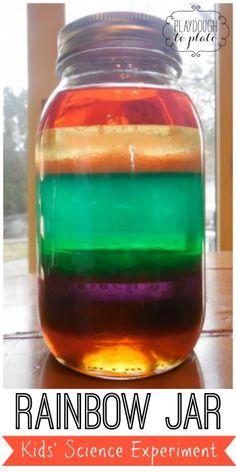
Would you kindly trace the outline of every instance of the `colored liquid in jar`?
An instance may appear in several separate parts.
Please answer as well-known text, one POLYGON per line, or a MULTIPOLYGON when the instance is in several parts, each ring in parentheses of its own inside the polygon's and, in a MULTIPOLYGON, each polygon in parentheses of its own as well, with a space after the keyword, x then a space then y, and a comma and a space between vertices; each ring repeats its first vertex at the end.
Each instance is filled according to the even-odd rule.
POLYGON ((38 216, 37 223, 39 258, 39 309, 43 333, 52 352, 63 363, 81 372, 104 377, 125 378, 141 377, 165 371, 181 363, 191 351, 199 335, 203 318, 202 295, 202 249, 204 228, 203 209, 203 184, 198 130, 188 97, 178 92, 156 89, 113 89, 80 90, 61 93, 43 119, 38 145, 38 155, 45 159, 38 166, 37 189, 38 216))

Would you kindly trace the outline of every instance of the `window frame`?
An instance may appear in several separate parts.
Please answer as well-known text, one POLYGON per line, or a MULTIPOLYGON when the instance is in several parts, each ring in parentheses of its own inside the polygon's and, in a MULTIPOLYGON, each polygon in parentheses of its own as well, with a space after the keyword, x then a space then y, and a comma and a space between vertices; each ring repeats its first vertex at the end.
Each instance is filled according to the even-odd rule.
POLYGON ((36 229, 35 194, 36 190, 35 181, 35 139, 37 127, 42 108, 42 103, 46 100, 57 85, 57 80, 55 74, 55 65, 57 54, 57 37, 59 30, 65 25, 65 4, 61 3, 29 3, 27 7, 28 37, 28 165, 28 248, 29 260, 28 262, 29 272, 36 272, 36 229))
POLYGON ((221 3, 216 5, 218 11, 224 16, 229 27, 229 35, 226 41, 226 45, 216 54, 216 170, 217 220, 217 251, 228 251, 232 250, 233 229, 232 214, 232 190, 233 164, 232 141, 232 115, 233 111, 232 104, 233 97, 232 90, 233 75, 232 68, 232 30, 233 4, 229 3, 225 4, 221 3))

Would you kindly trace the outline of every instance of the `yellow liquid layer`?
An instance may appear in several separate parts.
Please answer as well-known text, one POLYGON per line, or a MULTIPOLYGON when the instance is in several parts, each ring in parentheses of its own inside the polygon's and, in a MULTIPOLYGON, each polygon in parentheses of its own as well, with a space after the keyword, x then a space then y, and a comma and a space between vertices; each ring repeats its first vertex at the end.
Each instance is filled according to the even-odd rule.
POLYGON ((107 125, 105 126, 96 126, 49 129, 38 134, 36 161, 37 170, 40 175, 47 173, 98 173, 121 172, 201 172, 201 142, 198 128, 177 126, 141 125, 107 125))

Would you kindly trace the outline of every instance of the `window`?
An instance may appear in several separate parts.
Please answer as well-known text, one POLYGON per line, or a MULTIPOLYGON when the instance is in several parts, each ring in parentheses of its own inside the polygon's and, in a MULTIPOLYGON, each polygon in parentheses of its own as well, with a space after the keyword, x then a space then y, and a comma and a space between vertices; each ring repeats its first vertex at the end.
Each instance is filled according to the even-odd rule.
POLYGON ((4 46, 5 58, 5 62, 3 71, 4 75, 4 136, 3 140, 4 166, 4 261, 7 262, 24 259, 25 267, 26 263, 28 243, 27 206, 27 38, 26 15, 26 5, 20 2, 15 4, 13 9, 11 5, 6 2, 4 6, 4 23, 6 30, 10 24, 15 35, 9 35, 9 30, 6 34, 7 40, 4 46))
MULTIPOLYGON (((232 54, 231 37, 229 43, 219 54, 209 53, 202 54, 200 58, 192 58, 186 53, 182 54, 184 63, 181 83, 192 98, 201 117, 205 135, 206 151, 206 245, 207 250, 221 249, 226 250, 232 250, 231 230, 232 226, 232 151, 231 114, 230 110, 232 94, 231 89, 232 80, 231 73, 232 54), (217 128, 217 154, 215 143, 215 128, 217 128), (215 77, 216 79, 217 102, 215 92, 215 77), (216 101, 217 105, 216 113, 217 117, 216 121, 215 114, 216 101), (216 153, 217 155, 217 173, 216 170, 216 153), (216 237, 216 221, 218 233, 216 237), (215 202, 217 194, 217 207, 215 202), (216 60, 220 69, 217 68, 216 60)), ((29 253, 30 271, 35 271, 35 241, 34 168, 33 164, 35 131, 40 113, 42 101, 46 99, 56 84, 54 69, 56 54, 56 37, 59 30, 64 25, 64 5, 66 9, 66 19, 67 23, 85 15, 93 13, 99 8, 100 11, 107 11, 111 8, 109 0, 100 0, 98 8, 94 2, 79 3, 70 1, 65 4, 28 4, 28 10, 30 11, 29 30, 30 69, 33 73, 29 85, 29 158, 28 162, 29 184, 28 190, 29 214, 29 253), (43 54, 36 55, 35 51, 43 51, 43 54), (41 75, 42 70, 47 71, 47 74, 41 75)), ((176 2, 170 2, 163 4, 149 0, 115 0, 112 5, 112 9, 144 11, 164 18, 176 9, 176 2)), ((228 24, 231 20, 231 4, 221 4, 216 6, 226 15, 228 24)), ((191 3, 181 2, 177 8, 190 8, 191 3)), ((215 10, 215 4, 210 3, 207 8, 215 10)), ((21 35, 25 36, 26 28, 22 27, 21 35)), ((24 9, 23 4, 18 7, 24 9)), ((6 49, 7 55, 11 53, 6 49)), ((16 42, 14 36, 14 48, 16 42)))
MULTIPOLYGON (((183 63, 183 71, 182 76, 179 81, 180 86, 189 94, 194 104, 201 119, 204 140, 205 152, 205 224, 206 246, 206 251, 216 251, 216 148, 215 144, 216 136, 216 115, 215 117, 216 101, 215 90, 216 62, 215 53, 202 53, 202 58, 192 58, 190 54, 186 53, 182 53, 183 63)), ((211 6, 214 10, 214 5, 211 6)))

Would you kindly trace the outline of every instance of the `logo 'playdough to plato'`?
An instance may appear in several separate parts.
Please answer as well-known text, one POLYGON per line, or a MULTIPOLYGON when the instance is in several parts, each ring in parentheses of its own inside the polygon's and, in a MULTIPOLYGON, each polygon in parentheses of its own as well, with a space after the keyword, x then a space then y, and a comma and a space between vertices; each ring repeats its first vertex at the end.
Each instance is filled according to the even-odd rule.
POLYGON ((190 10, 181 10, 172 12, 166 19, 165 24, 162 30, 166 45, 180 52, 190 52, 193 57, 199 57, 204 52, 208 52, 217 51, 221 48, 226 45, 226 40, 229 35, 229 28, 227 24, 226 18, 217 11, 213 10, 201 10, 200 5, 192 5, 190 10))

